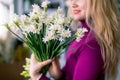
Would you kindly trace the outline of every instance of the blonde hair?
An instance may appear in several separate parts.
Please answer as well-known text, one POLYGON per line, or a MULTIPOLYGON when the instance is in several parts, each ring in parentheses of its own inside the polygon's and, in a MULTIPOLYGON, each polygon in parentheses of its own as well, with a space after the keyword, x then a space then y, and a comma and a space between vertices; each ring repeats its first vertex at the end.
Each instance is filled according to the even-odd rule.
POLYGON ((115 80, 115 79, 117 75, 118 68, 119 56, 118 52, 119 48, 119 35, 118 30, 119 22, 118 17, 119 17, 117 13, 118 13, 118 12, 115 0, 88 0, 87 5, 88 9, 86 15, 87 13, 86 17, 86 21, 89 26, 94 32, 101 48, 101 52, 103 57, 104 63, 105 72, 107 73, 107 79, 110 80, 115 80))

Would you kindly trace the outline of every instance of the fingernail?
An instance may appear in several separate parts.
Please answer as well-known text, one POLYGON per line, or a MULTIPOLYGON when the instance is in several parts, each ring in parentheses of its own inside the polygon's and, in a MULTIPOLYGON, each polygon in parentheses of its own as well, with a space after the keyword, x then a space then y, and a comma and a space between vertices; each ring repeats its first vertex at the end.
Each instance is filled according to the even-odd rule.
POLYGON ((51 63, 52 61, 52 59, 48 59, 50 60, 51 63))
POLYGON ((55 60, 55 56, 52 60, 53 62, 55 60))

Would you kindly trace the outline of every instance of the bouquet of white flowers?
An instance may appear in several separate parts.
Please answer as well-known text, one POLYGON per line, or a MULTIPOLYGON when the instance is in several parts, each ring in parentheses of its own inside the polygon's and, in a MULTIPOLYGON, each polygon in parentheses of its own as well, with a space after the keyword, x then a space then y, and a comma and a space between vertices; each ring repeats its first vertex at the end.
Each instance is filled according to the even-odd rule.
MULTIPOLYGON (((59 8, 53 13, 48 15, 47 12, 47 4, 50 3, 46 0, 46 1, 42 3, 43 10, 42 11, 38 5, 33 5, 33 9, 32 12, 30 12, 28 16, 24 15, 19 16, 15 14, 13 16, 10 21, 10 23, 5 24, 5 25, 9 31, 13 33, 15 35, 29 47, 32 51, 35 56, 35 58, 39 61, 43 61, 49 59, 51 59, 55 57, 60 55, 62 50, 67 47, 72 40, 76 38, 78 42, 86 31, 87 32, 88 31, 84 28, 79 28, 76 34, 71 34, 70 27, 71 21, 72 23, 72 18, 68 17, 65 17, 65 16, 62 11, 61 8, 59 8), (15 30, 19 30, 23 36, 25 38, 23 38, 15 32, 15 30)), ((45 67, 41 72, 45 75, 49 67, 45 67)))

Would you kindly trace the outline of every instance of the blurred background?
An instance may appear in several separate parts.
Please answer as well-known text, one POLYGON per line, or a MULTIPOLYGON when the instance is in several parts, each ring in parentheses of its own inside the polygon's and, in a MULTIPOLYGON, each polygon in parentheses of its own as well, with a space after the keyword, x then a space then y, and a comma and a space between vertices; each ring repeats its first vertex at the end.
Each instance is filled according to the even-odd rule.
MULTIPOLYGON (((30 56, 31 51, 20 41, 10 33, 9 33, 3 25, 5 23, 9 21, 11 14, 15 13, 19 15, 21 15, 26 14, 26 15, 31 11, 32 5, 32 4, 36 4, 40 5, 42 1, 43 0, 0 0, 0 80, 28 80, 19 75, 22 71, 23 70, 22 65, 25 64, 25 58, 30 56)), ((69 4, 69 1, 67 0, 50 0, 51 2, 48 7, 48 14, 53 12, 54 11, 60 6, 63 10, 66 15, 67 15, 67 9, 69 8, 67 8, 69 4)), ((63 66, 65 64, 64 55, 64 54, 59 58, 61 58, 60 62, 63 66)), ((118 5, 120 11, 120 0, 118 0, 118 5)), ((119 75, 117 80, 120 80, 119 75)))

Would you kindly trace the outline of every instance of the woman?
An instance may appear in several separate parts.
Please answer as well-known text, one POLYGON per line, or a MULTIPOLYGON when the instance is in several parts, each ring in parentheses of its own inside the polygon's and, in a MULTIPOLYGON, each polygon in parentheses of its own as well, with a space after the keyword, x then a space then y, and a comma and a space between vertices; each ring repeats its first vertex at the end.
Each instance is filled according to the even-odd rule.
POLYGON ((118 17, 117 10, 115 2, 115 0, 71 0, 71 9, 75 20, 79 20, 81 23, 82 27, 87 28, 88 32, 85 33, 84 38, 83 36, 80 42, 76 42, 75 40, 72 41, 66 53, 66 64, 62 70, 60 70, 58 59, 56 58, 53 60, 49 60, 42 62, 37 62, 34 57, 34 55, 31 56, 31 63, 30 74, 33 80, 49 80, 48 78, 42 75, 43 74, 38 72, 46 65, 51 64, 50 70, 49 70, 51 77, 52 77, 56 80, 105 80, 105 73, 106 75, 108 80, 115 80, 117 73, 118 60, 119 56, 118 53, 119 48, 118 25, 118 17))

